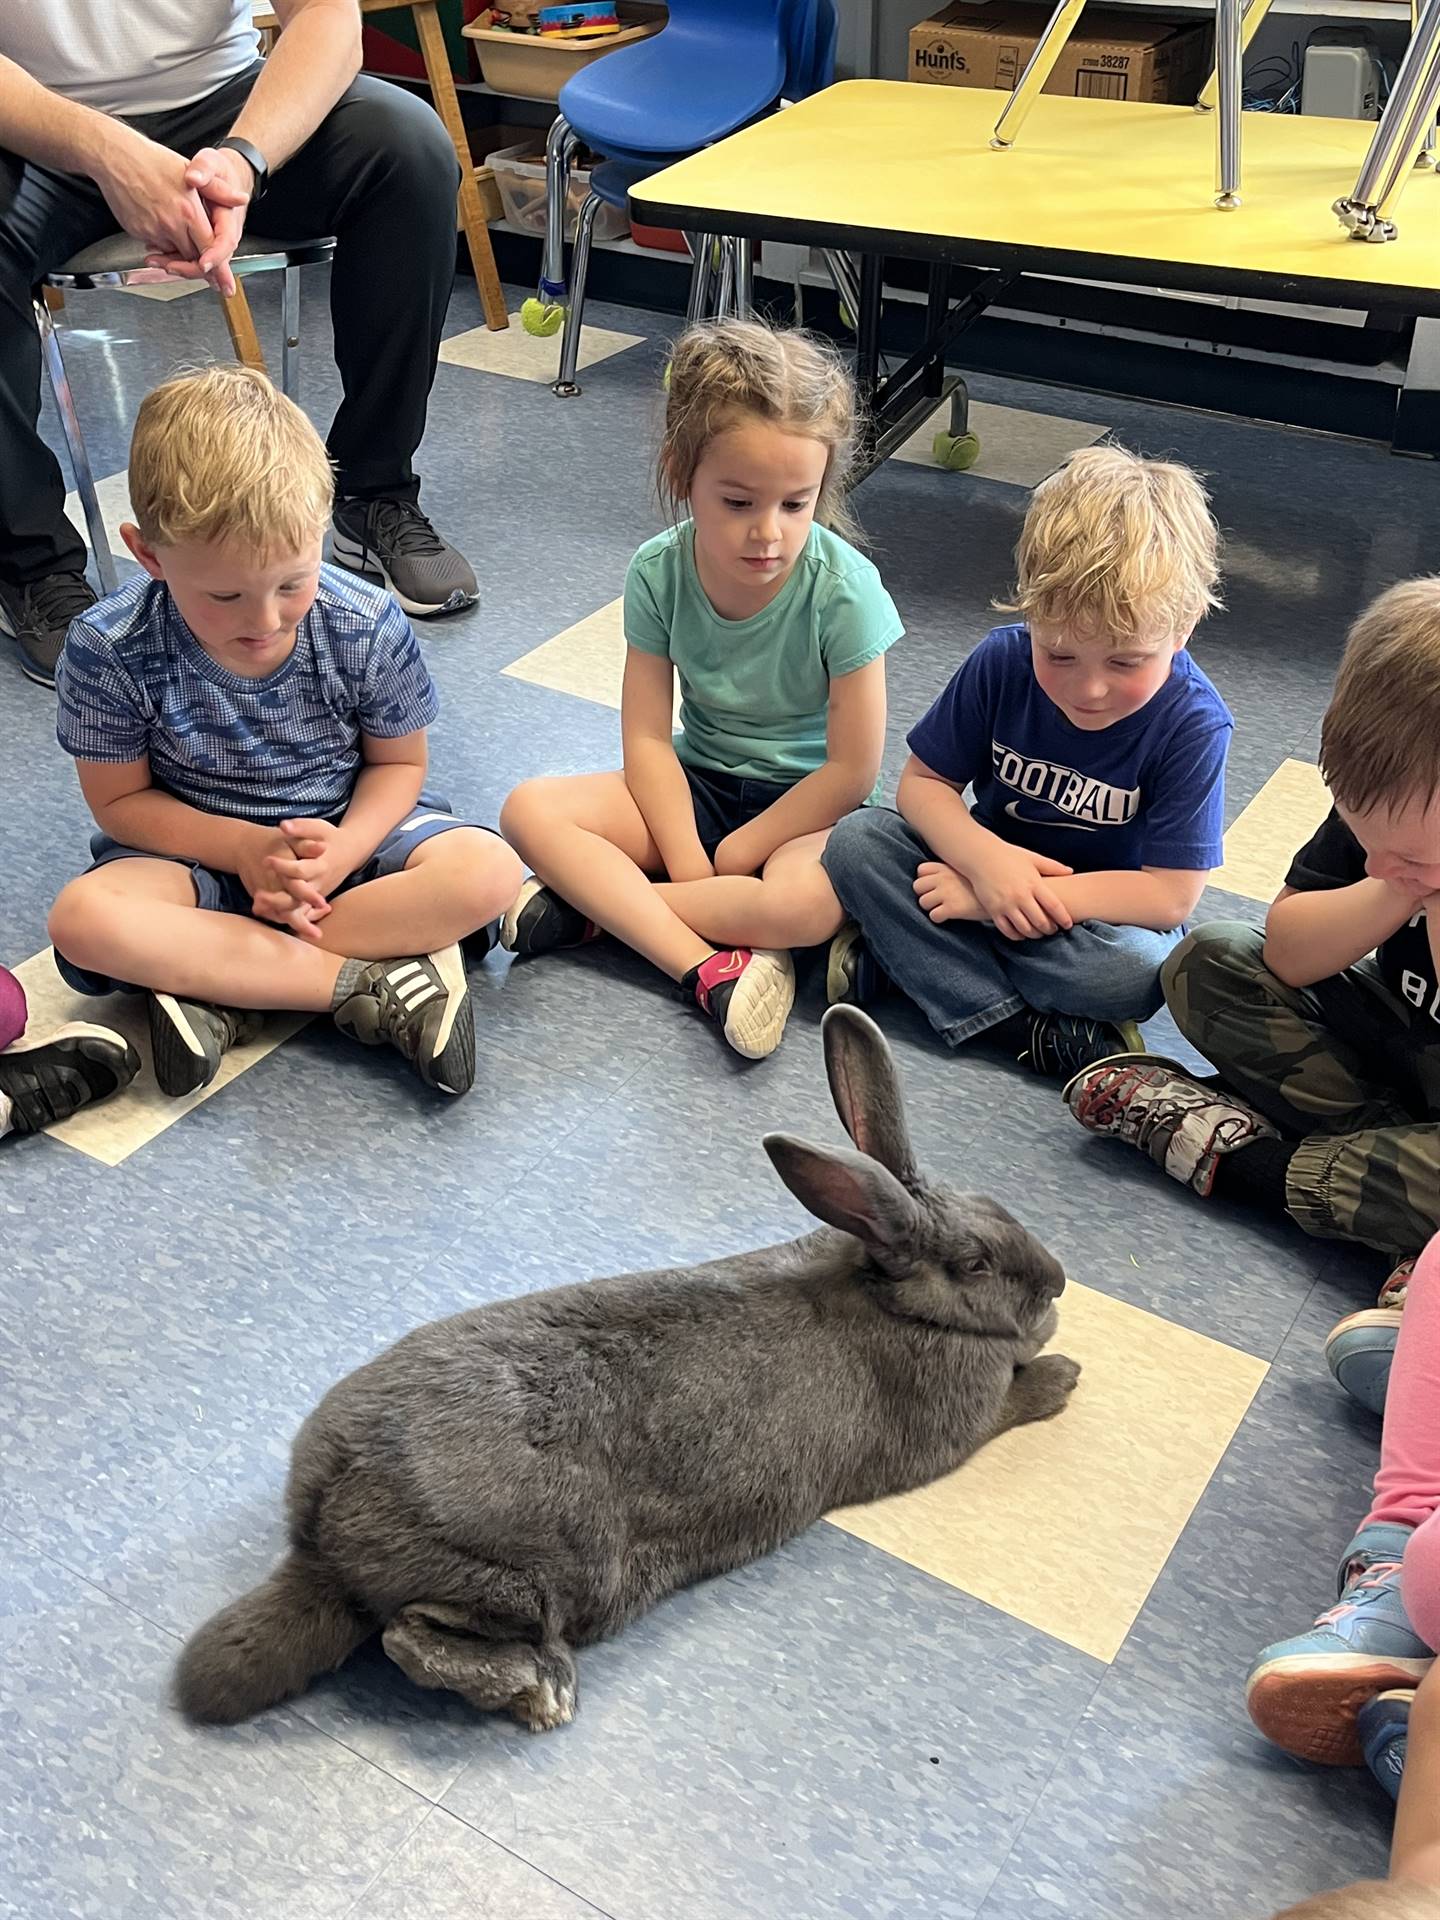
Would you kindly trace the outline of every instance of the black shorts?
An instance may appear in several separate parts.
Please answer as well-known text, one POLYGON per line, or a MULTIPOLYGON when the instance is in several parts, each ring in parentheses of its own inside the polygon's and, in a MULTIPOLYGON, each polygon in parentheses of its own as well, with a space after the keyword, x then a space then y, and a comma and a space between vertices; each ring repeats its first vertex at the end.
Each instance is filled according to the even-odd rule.
POLYGON ((708 769, 697 768, 681 761, 690 790, 699 839, 706 854, 712 861, 717 847, 728 835, 757 817, 790 790, 794 782, 775 782, 708 769))

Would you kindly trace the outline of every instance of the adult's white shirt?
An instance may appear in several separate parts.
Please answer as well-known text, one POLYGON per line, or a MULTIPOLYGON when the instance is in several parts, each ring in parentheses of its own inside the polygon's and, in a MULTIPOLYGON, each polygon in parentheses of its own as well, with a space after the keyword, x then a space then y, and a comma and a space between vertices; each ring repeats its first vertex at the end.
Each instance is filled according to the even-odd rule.
POLYGON ((248 68, 258 56, 258 37, 252 23, 253 0, 0 0, 0 52, 41 84, 69 100, 113 115, 134 116, 179 108, 202 98, 248 68))

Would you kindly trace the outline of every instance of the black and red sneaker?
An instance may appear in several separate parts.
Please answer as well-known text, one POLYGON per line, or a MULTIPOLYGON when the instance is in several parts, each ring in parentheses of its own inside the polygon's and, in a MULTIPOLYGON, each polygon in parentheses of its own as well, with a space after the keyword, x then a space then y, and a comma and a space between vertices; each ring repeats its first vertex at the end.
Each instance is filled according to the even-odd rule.
POLYGON ((727 1044, 746 1059, 764 1059, 778 1047, 795 997, 795 974, 791 954, 788 950, 740 949, 717 952, 698 966, 689 970, 680 983, 682 994, 693 1001, 720 1026, 727 1044))
POLYGON ((519 956, 530 956, 587 943, 601 937, 603 930, 532 875, 523 884, 515 901, 501 921, 500 943, 507 950, 519 956))

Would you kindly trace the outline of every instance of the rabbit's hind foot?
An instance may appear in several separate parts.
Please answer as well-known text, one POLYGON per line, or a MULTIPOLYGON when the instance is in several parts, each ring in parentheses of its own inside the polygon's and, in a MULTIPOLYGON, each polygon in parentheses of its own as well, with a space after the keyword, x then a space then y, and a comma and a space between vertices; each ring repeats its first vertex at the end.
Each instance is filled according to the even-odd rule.
POLYGON ((547 1649, 537 1655, 537 1665, 544 1664, 548 1653, 550 1671, 538 1673, 534 1685, 516 1695, 509 1704, 514 1718, 534 1733, 547 1732, 567 1724, 574 1719, 578 1706, 576 1678, 573 1660, 565 1649, 547 1649), (557 1655, 563 1656, 563 1665, 557 1655))
POLYGON ((383 1643, 388 1656, 419 1686, 453 1691, 483 1711, 509 1711, 518 1722, 535 1732, 550 1731, 573 1720, 578 1706, 578 1683, 574 1659, 568 1647, 555 1640, 542 1645, 523 1641, 499 1642, 473 1630, 461 1610, 440 1604, 404 1608, 385 1629, 383 1643))

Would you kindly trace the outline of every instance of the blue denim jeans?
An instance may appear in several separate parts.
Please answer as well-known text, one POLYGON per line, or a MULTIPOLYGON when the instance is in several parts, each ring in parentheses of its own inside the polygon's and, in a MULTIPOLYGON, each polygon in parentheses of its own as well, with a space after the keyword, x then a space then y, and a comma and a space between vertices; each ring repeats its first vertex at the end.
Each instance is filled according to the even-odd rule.
POLYGON ((933 923, 919 905, 912 888, 918 865, 935 856, 899 815, 889 809, 866 808, 850 814, 833 829, 821 859, 841 904, 861 926, 872 956, 891 981, 919 1006, 936 1031, 951 1045, 958 1045, 1026 1008, 1111 1021, 1141 1021, 1154 1015, 1162 1005, 1159 966, 1184 935, 1183 927, 1167 933, 1090 921, 1047 937, 1013 942, 990 926, 972 922, 933 923))

